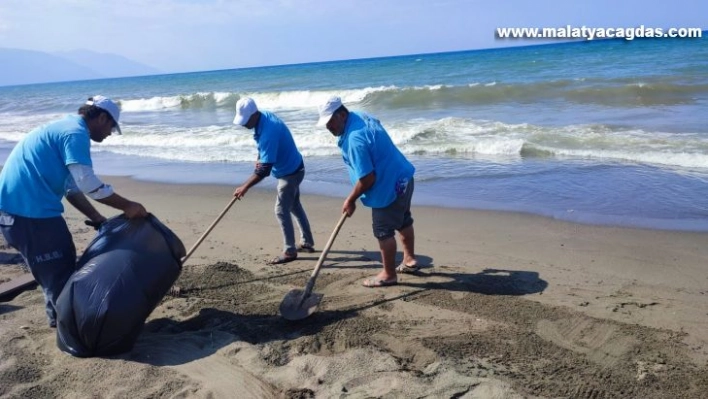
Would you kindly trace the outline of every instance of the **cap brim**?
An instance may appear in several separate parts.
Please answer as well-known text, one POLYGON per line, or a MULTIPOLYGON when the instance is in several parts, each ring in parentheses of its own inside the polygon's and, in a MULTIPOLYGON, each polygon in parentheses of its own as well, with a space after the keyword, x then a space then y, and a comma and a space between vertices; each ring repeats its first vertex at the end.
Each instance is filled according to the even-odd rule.
POLYGON ((243 126, 249 121, 247 120, 251 117, 246 117, 243 115, 236 115, 233 121, 233 124, 243 126))
POLYGON ((330 115, 322 116, 320 117, 316 124, 316 126, 321 127, 325 127, 332 117, 333 114, 328 114, 330 115))
POLYGON ((115 127, 115 131, 118 135, 122 135, 122 131, 119 125, 117 123, 115 127))

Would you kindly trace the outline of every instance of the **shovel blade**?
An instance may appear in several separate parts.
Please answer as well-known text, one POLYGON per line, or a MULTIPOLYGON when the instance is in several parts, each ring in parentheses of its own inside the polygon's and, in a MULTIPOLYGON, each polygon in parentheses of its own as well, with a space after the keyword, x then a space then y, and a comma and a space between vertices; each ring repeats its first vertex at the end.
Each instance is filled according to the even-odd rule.
POLYGON ((287 293, 280 305, 279 310, 282 317, 288 320, 300 320, 306 318, 316 311, 324 294, 320 294, 311 292, 307 297, 303 299, 304 290, 294 289, 287 293))

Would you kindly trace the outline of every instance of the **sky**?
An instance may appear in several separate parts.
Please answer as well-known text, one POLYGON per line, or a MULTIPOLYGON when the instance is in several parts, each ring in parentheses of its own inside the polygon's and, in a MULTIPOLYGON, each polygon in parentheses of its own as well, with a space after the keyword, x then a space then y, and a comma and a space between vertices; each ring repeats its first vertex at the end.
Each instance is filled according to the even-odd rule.
POLYGON ((120 55, 168 73, 228 69, 236 68, 478 49, 544 43, 540 41, 503 40, 495 38, 495 29, 499 27, 563 27, 567 25, 594 27, 691 27, 708 28, 708 0, 369 0, 22 0, 0 0, 0 48, 9 48, 53 52, 82 49, 120 55))

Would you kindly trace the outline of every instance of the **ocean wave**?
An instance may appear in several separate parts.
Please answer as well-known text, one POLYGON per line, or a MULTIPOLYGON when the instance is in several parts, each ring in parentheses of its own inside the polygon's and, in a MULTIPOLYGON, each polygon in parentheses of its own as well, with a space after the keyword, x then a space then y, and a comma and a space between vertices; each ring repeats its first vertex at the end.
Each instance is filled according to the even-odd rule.
MULTIPOLYGON (((526 123, 513 124, 487 120, 476 120, 458 117, 447 117, 436 119, 392 119, 385 123, 388 133, 404 154, 456 158, 500 157, 505 159, 540 158, 578 158, 649 164, 665 167, 708 169, 708 134, 696 132, 666 132, 627 128, 620 125, 586 124, 559 126, 544 126, 526 123)), ((252 162, 256 151, 251 133, 228 124, 184 127, 146 122, 134 123, 129 119, 124 125, 125 135, 111 137, 102 143, 93 145, 96 151, 109 151, 123 154, 155 157, 180 161, 209 162, 252 162)), ((289 124, 297 145, 305 157, 336 157, 340 155, 335 138, 321 129, 314 129, 309 117, 289 124)), ((0 141, 17 142, 29 131, 52 118, 18 115, 0 119, 0 141)), ((348 94, 350 99, 366 100, 368 95, 353 89, 348 94)), ((367 92, 377 95, 390 91, 397 92, 398 88, 384 87, 367 92)), ((414 90, 436 92, 446 88, 422 87, 414 90)), ((271 101, 288 104, 288 100, 274 96, 271 101)), ((228 93, 221 96, 209 96, 215 99, 220 98, 224 101, 230 97, 228 93)))
POLYGON ((550 100, 560 100, 583 104, 592 104, 608 106, 636 106, 690 104, 708 96, 708 84, 702 83, 674 81, 667 79, 637 81, 625 79, 608 80, 599 82, 595 79, 567 79, 530 83, 484 82, 471 82, 465 85, 433 85, 398 87, 394 85, 340 90, 304 90, 265 92, 202 92, 171 96, 120 100, 123 112, 201 109, 233 108, 237 100, 244 96, 252 97, 261 108, 275 110, 291 110, 314 109, 332 95, 339 95, 344 103, 373 109, 426 109, 509 103, 531 103, 550 100))
POLYGON ((536 152, 550 154, 556 157, 571 158, 581 158, 603 160, 628 161, 636 163, 689 168, 708 169, 708 154, 666 150, 662 151, 638 151, 630 148, 618 149, 568 149, 550 148, 541 146, 534 149, 529 153, 536 152))
POLYGON ((263 92, 202 92, 190 94, 170 96, 159 96, 150 98, 130 99, 120 101, 122 111, 127 112, 158 111, 163 110, 233 108, 240 97, 252 97, 261 108, 275 110, 290 109, 315 108, 329 97, 333 95, 339 95, 345 103, 359 103, 365 100, 369 94, 376 92, 397 91, 395 86, 388 87, 374 87, 354 90, 310 91, 305 90, 295 91, 263 92))
POLYGON ((239 97, 237 93, 219 92, 200 92, 186 95, 144 98, 138 99, 120 100, 120 104, 122 112, 129 112, 152 111, 178 109, 203 108, 215 108, 229 106, 234 106, 239 97))
POLYGON ((649 132, 637 129, 629 130, 600 124, 547 127, 528 124, 509 124, 493 121, 474 121, 457 118, 446 118, 435 121, 410 121, 392 125, 389 134, 404 152, 419 155, 431 155, 438 154, 450 157, 475 157, 493 155, 504 157, 543 158, 579 158, 633 162, 675 167, 708 169, 708 136, 697 133, 681 133, 649 132))
POLYGON ((563 100, 583 104, 591 104, 611 106, 673 105, 695 103, 699 96, 708 97, 708 84, 689 84, 661 81, 656 82, 608 81, 603 84, 574 79, 528 83, 506 83, 502 82, 478 83, 471 83, 465 86, 456 86, 442 85, 423 88, 417 87, 408 87, 391 90, 369 92, 365 100, 367 104, 387 108, 441 108, 508 103, 532 103, 550 100, 563 100))
MULTIPOLYGON (((603 79, 594 77, 588 78, 561 79, 532 82, 472 81, 465 84, 434 84, 415 86, 400 86, 392 85, 345 89, 273 91, 220 91, 185 93, 177 95, 119 99, 122 111, 128 113, 138 112, 183 111, 207 109, 232 109, 240 97, 247 96, 253 97, 261 108, 273 110, 313 110, 332 95, 339 95, 345 104, 372 110, 441 110, 479 105, 487 105, 546 102, 550 100, 607 106, 643 106, 693 104, 708 99, 708 84, 705 79, 691 79, 665 76, 655 78, 645 77, 641 80, 625 78, 603 79)), ((73 105, 67 105, 65 97, 56 97, 35 105, 32 110, 46 113, 75 112, 73 105)), ((0 105, 0 113, 27 114, 27 109, 21 102, 3 101, 0 105)))

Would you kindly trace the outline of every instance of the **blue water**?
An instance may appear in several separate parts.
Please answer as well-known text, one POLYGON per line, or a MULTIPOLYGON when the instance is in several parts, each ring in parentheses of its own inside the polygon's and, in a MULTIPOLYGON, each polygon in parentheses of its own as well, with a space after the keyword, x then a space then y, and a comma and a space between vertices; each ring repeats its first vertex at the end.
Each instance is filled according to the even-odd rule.
MULTIPOLYGON (((486 50, 127 78, 6 87, 0 87, 0 162, 16 142, 30 129, 75 110, 88 96, 100 93, 121 101, 123 135, 93 145, 95 170, 103 174, 133 176, 140 179, 165 182, 238 184, 250 174, 256 154, 251 132, 232 125, 235 102, 242 96, 252 96, 261 108, 274 111, 289 125, 306 160, 307 176, 302 188, 306 192, 343 197, 350 188, 334 138, 326 130, 315 127, 317 105, 333 93, 341 96, 348 108, 367 111, 380 118, 394 140, 417 167, 414 204, 526 212, 585 223, 683 230, 708 231, 708 38, 695 39, 606 40, 486 50)), ((260 185, 273 188, 272 178, 260 185)))

